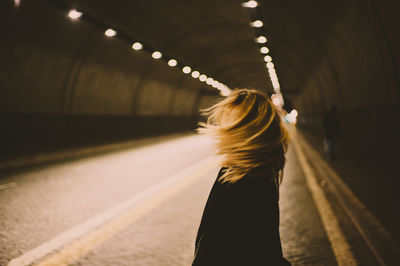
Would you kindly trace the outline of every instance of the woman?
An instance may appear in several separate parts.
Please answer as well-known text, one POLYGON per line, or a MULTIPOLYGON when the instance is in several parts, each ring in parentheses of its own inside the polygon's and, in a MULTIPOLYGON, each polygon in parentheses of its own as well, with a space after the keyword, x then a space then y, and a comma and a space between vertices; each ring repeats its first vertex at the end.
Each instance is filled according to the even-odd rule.
POLYGON ((283 258, 279 232, 279 209, 278 205, 279 187, 282 178, 285 159, 284 154, 287 148, 288 136, 277 111, 267 95, 255 90, 242 89, 235 90, 226 98, 208 109, 202 110, 204 115, 209 115, 207 123, 199 123, 199 132, 208 134, 217 139, 217 154, 222 155, 222 166, 215 181, 206 204, 196 240, 195 257, 192 266, 229 266, 240 265, 244 266, 259 265, 291 265, 283 258))

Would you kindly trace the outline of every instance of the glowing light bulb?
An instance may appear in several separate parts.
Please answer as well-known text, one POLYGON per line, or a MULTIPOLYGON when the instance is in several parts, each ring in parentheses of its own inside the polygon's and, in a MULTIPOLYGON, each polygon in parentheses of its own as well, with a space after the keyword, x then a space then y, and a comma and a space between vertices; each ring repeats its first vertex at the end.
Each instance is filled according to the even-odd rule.
POLYGON ((154 51, 152 54, 152 57, 155 59, 160 59, 162 57, 162 53, 158 51, 154 51))
POLYGON ((177 65, 177 61, 175 59, 171 59, 168 61, 168 65, 172 67, 175 67, 177 65))
POLYGON ((280 102, 279 97, 278 99, 277 97, 273 99, 273 104, 274 104, 278 106, 281 104, 281 100, 280 102))
POLYGON ((105 31, 105 35, 108 37, 112 37, 116 35, 116 31, 110 28, 111 29, 108 29, 105 31))
POLYGON ((231 90, 230 89, 226 87, 225 89, 224 87, 224 89, 220 91, 220 94, 223 96, 229 96, 231 94, 231 90))
POLYGON ((268 55, 264 57, 264 61, 267 62, 271 62, 272 61, 272 57, 268 55))
POLYGON ((143 46, 140 42, 136 42, 132 44, 132 48, 135 50, 140 50, 144 47, 143 46))
POLYGON ((276 72, 274 68, 272 68, 268 69, 268 70, 270 77, 276 77, 276 72))
POLYGON ((271 77, 272 76, 276 76, 276 72, 274 68, 269 68, 268 71, 271 77))
POLYGON ((271 81, 275 81, 278 82, 278 79, 276 75, 270 75, 270 77, 271 81))
POLYGON ((72 9, 74 10, 70 10, 68 14, 68 17, 74 20, 75 20, 81 17, 82 16, 82 12, 76 11, 78 10, 72 9))
POLYGON ((269 49, 266 47, 262 47, 261 46, 260 51, 262 54, 266 54, 269 53, 269 49))
POLYGON ((184 72, 182 73, 189 74, 191 72, 191 68, 189 66, 185 66, 186 67, 183 67, 182 71, 184 72))
POLYGON ((200 75, 201 74, 197 71, 193 71, 191 75, 192 75, 193 78, 198 78, 200 75))
POLYGON ((212 87, 217 88, 219 83, 218 81, 214 80, 213 80, 211 84, 212 87))
POLYGON ((207 80, 207 76, 205 74, 201 74, 199 77, 199 79, 202 83, 203 82, 207 80))
POLYGON ((286 115, 286 119, 291 123, 296 124, 297 121, 296 116, 291 113, 289 113, 286 115))
POLYGON ((250 26, 254 27, 259 28, 263 26, 263 22, 261 20, 257 20, 252 22, 251 21, 250 26))
POLYGON ((279 82, 277 77, 275 76, 270 76, 271 81, 274 82, 279 82))
POLYGON ((268 69, 270 69, 274 68, 274 64, 272 62, 268 62, 266 65, 268 69))
POLYGON ((254 40, 258 43, 261 43, 262 44, 267 42, 267 38, 264 36, 260 36, 258 37, 254 40))
POLYGON ((258 6, 258 5, 257 1, 251 0, 250 1, 244 2, 240 5, 242 5, 242 7, 249 8, 254 8, 258 6))
POLYGON ((296 118, 298 115, 298 111, 295 109, 293 109, 290 113, 292 116, 296 118))

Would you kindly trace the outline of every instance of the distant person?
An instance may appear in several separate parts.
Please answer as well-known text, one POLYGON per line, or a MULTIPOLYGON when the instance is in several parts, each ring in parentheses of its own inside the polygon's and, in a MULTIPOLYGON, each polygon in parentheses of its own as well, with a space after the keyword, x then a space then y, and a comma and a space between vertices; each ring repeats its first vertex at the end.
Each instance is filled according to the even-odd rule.
POLYGON ((217 154, 222 155, 221 168, 208 198, 197 234, 193 266, 226 266, 291 265, 287 260, 283 258, 279 230, 279 186, 282 179, 288 140, 288 135, 282 123, 278 113, 267 94, 254 90, 243 89, 235 90, 226 98, 208 109, 202 110, 204 114, 209 115, 207 123, 200 123, 199 132, 208 134, 217 139, 217 154))
POLYGON ((336 106, 332 106, 329 110, 325 112, 323 119, 324 142, 324 146, 327 158, 332 161, 336 160, 335 159, 335 148, 337 140, 341 137, 341 133, 339 123, 337 116, 337 108, 336 106))

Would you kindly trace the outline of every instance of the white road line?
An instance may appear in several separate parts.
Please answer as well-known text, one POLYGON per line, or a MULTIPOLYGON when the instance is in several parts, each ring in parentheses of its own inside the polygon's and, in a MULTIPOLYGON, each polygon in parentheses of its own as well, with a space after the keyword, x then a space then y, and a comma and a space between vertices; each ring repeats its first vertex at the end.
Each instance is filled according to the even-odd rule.
POLYGON ((55 251, 60 250, 53 256, 49 258, 40 265, 67 265, 76 260, 91 249, 96 245, 104 241, 120 230, 132 223, 132 222, 163 202, 168 198, 172 196, 189 185, 211 168, 217 166, 217 159, 214 157, 207 157, 199 162, 186 168, 174 176, 164 181, 123 202, 112 209, 103 213, 64 232, 52 239, 27 252, 21 256, 10 261, 8 266, 15 266, 30 265, 55 251), (66 245, 77 240, 68 247, 61 249, 66 245))
POLYGON ((307 161, 303 152, 298 142, 295 130, 292 131, 292 142, 302 169, 309 189, 311 193, 320 216, 325 230, 328 236, 330 242, 337 262, 339 266, 344 265, 358 265, 352 252, 348 242, 340 228, 339 223, 322 189, 319 185, 313 170, 307 161))
POLYGON ((157 136, 149 137, 141 139, 124 141, 108 144, 86 147, 77 148, 73 149, 66 149, 61 151, 53 152, 49 152, 37 154, 30 156, 13 159, 4 161, 0 161, 0 169, 4 168, 15 167, 22 167, 26 165, 31 165, 58 160, 78 158, 82 156, 88 156, 105 152, 118 151, 124 151, 130 148, 137 148, 138 145, 140 149, 141 148, 146 148, 150 145, 156 145, 156 142, 160 140, 169 141, 179 138, 185 137, 189 137, 197 134, 196 133, 183 132, 185 133, 175 133, 170 135, 162 136, 157 136), (147 144, 146 146, 142 146, 142 144, 147 144))
POLYGON ((5 189, 16 187, 17 185, 17 183, 15 182, 9 182, 11 183, 1 184, 0 185, 0 191, 3 190, 7 190, 5 189))
MULTIPOLYGON (((308 144, 300 134, 298 134, 298 138, 301 142, 303 146, 307 149, 307 153, 310 153, 312 157, 316 158, 321 165, 327 173, 333 180, 338 186, 340 190, 344 193, 345 197, 350 201, 352 206, 356 208, 358 213, 362 215, 364 224, 367 220, 372 225, 375 231, 379 233, 392 248, 398 252, 400 252, 400 246, 378 219, 370 212, 362 202, 358 199, 347 185, 343 181, 340 177, 320 156, 315 149, 308 144)), ((378 250, 375 247, 374 243, 370 238, 368 233, 364 230, 358 219, 354 216, 353 211, 349 210, 347 205, 340 196, 334 185, 330 186, 336 194, 339 201, 346 213, 349 217, 356 228, 379 263, 381 265, 386 265, 385 261, 378 250)))

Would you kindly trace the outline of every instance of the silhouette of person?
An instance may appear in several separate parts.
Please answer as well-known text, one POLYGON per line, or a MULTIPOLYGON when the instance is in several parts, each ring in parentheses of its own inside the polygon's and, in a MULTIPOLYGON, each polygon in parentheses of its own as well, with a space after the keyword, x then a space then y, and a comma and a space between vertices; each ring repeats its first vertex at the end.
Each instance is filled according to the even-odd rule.
POLYGON ((339 121, 337 117, 337 108, 336 106, 332 106, 331 108, 324 113, 323 122, 324 139, 324 143, 326 155, 329 160, 334 161, 335 159, 335 148, 337 140, 341 138, 341 132, 339 124, 339 121))

